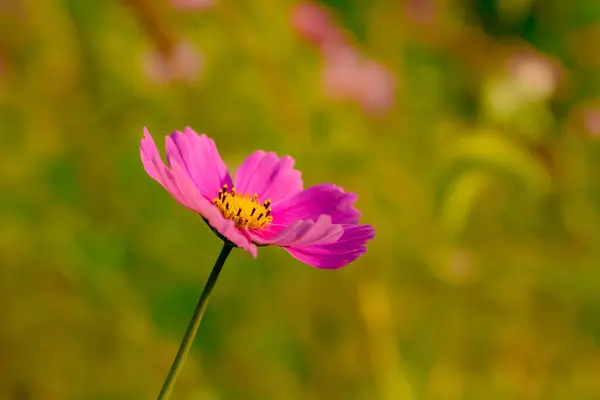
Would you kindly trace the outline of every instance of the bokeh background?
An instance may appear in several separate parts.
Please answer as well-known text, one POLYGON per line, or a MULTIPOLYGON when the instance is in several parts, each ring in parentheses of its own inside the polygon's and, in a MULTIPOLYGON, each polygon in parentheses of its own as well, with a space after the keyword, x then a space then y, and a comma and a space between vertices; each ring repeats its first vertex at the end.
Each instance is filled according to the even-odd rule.
POLYGON ((333 181, 358 194, 363 222, 374 224, 378 233, 364 258, 339 271, 322 271, 303 265, 278 248, 261 248, 258 260, 235 250, 221 275, 190 357, 172 399, 361 399, 406 400, 429 399, 600 399, 600 4, 595 0, 329 0, 318 3, 268 0, 248 2, 197 0, 152 1, 0 0, 0 399, 152 399, 158 392, 221 243, 199 218, 179 205, 145 173, 138 154, 143 125, 149 128, 162 149, 163 136, 188 125, 215 138, 221 154, 233 171, 249 152, 261 148, 295 156, 306 186, 333 181))

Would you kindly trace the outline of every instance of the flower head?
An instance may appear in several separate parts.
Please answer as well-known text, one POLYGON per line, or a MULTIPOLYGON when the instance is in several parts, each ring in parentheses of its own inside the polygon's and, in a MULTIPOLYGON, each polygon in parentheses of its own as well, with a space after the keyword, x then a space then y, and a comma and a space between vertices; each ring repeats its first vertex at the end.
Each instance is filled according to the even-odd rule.
POLYGON ((257 246, 274 245, 282 247, 298 260, 315 267, 330 269, 343 267, 366 252, 365 244, 376 235, 371 225, 358 225, 360 213, 354 206, 358 196, 344 191, 334 184, 323 184, 304 189, 300 172, 293 168, 295 161, 290 156, 278 157, 275 153, 259 150, 248 156, 238 169, 235 179, 231 178, 213 140, 205 135, 199 135, 188 127, 182 132, 176 131, 166 138, 166 153, 168 166, 163 163, 153 139, 145 127, 140 149, 142 161, 147 173, 158 182, 181 204, 202 216, 209 226, 222 238, 247 251, 257 257, 257 246))

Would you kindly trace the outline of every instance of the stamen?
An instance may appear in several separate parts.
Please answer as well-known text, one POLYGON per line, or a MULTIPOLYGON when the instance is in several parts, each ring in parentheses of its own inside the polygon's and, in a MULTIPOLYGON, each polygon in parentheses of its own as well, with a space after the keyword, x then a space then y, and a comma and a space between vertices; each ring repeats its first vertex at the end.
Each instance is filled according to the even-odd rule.
POLYGON ((253 193, 252 196, 241 193, 238 194, 235 187, 229 187, 228 184, 223 184, 222 188, 218 190, 218 196, 212 200, 213 204, 219 209, 224 218, 232 220, 239 229, 258 229, 263 228, 273 221, 273 217, 271 216, 272 210, 270 207, 272 200, 268 199, 261 204, 259 200, 258 193, 253 193))

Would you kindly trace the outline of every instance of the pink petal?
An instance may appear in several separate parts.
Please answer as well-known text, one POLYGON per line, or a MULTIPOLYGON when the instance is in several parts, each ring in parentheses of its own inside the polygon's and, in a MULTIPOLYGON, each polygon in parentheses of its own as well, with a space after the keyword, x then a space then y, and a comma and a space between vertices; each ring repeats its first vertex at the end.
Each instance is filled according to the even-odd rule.
POLYGON ((285 248, 292 256, 302 262, 315 267, 325 269, 336 269, 347 265, 361 256, 367 251, 365 244, 375 236, 375 231, 373 227, 369 225, 345 225, 343 234, 336 242, 325 244, 321 244, 302 247, 298 247, 294 246, 285 248))
POLYGON ((257 255, 257 247, 237 228, 232 220, 226 219, 222 216, 221 212, 200 193, 188 175, 178 163, 174 162, 172 166, 173 175, 181 177, 177 181, 185 200, 190 205, 187 207, 197 212, 205 218, 210 226, 217 230, 222 235, 237 246, 249 252, 255 259, 257 255))
POLYGON ((303 186, 301 177, 301 173, 293 168, 295 161, 291 156, 285 156, 280 158, 274 153, 260 150, 255 152, 246 158, 236 173, 235 182, 237 192, 251 195, 257 193, 260 199, 264 201, 269 198, 275 203, 283 199, 291 196, 301 191, 303 186))
POLYGON ((287 198, 273 207, 272 217, 277 224, 288 224, 295 220, 316 219, 323 214, 330 216, 334 224, 355 224, 359 222, 360 212, 353 207, 357 199, 357 195, 353 193, 346 193, 341 187, 331 184, 321 184, 304 190, 291 197, 287 198))
POLYGON ((167 160, 171 165, 172 159, 176 161, 186 170, 193 181, 199 189, 207 198, 211 199, 217 196, 219 190, 225 183, 232 187, 232 182, 227 170, 226 166, 219 154, 216 146, 213 140, 204 134, 200 135, 188 127, 182 132, 176 131, 166 139, 166 146, 167 160))
POLYGON ((257 247, 241 232, 235 226, 233 221, 224 218, 218 209, 207 200, 201 193, 184 166, 180 165, 176 158, 171 158, 171 171, 167 168, 161 159, 155 144, 148 130, 144 127, 144 137, 141 141, 141 158, 147 173, 160 184, 180 203, 189 209, 198 213, 208 221, 209 225, 237 246, 249 252, 253 257, 257 257, 257 247))
POLYGON ((342 225, 332 224, 330 216, 324 215, 320 215, 316 221, 308 220, 297 220, 284 227, 274 234, 270 235, 264 231, 251 232, 251 237, 256 243, 277 245, 282 247, 291 246, 308 246, 320 244, 332 243, 338 240, 343 233, 342 225))
POLYGON ((156 145, 152 137, 146 127, 143 128, 144 137, 140 142, 140 152, 143 165, 146 171, 150 177, 162 184, 159 180, 158 174, 152 160, 156 158, 160 158, 156 145))

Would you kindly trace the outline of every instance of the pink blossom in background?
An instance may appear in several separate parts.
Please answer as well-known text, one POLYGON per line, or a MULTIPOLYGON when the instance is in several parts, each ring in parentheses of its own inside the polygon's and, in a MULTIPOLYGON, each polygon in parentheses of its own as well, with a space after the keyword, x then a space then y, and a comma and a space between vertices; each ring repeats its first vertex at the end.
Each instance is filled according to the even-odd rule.
POLYGON ((584 126, 590 135, 597 138, 600 138, 600 107, 595 109, 589 109, 584 112, 583 116, 584 126))
POLYGON ((395 78, 392 72, 381 64, 356 53, 355 52, 340 53, 335 57, 326 57, 323 72, 323 88, 326 95, 333 99, 342 100, 351 100, 357 102, 368 114, 382 114, 392 108, 395 102, 395 78))
POLYGON ((164 84, 176 81, 185 82, 194 82, 198 79, 204 64, 204 60, 201 54, 187 42, 179 42, 173 48, 170 55, 166 55, 158 50, 154 50, 149 52, 144 55, 143 64, 143 69, 145 74, 150 81, 161 84, 164 84))
POLYGON ((335 55, 325 58, 325 62, 323 72, 323 85, 325 93, 331 98, 340 100, 345 99, 355 98, 360 95, 361 87, 360 81, 355 78, 360 72, 362 61, 362 56, 350 48, 341 48, 335 55))
POLYGON ((173 6, 175 8, 182 11, 199 11, 207 9, 212 7, 216 4, 216 0, 171 0, 171 3, 173 6))
POLYGON ((339 100, 350 100, 359 104, 365 112, 372 114, 381 114, 390 109, 394 104, 395 78, 391 71, 381 64, 366 57, 349 41, 345 34, 334 22, 328 10, 322 6, 309 2, 305 2, 296 6, 292 12, 292 26, 299 36, 306 40, 316 48, 322 55, 324 62, 322 79, 323 89, 326 95, 332 99, 339 100))
POLYGON ((305 2, 296 6, 292 12, 292 16, 291 23, 293 28, 301 37, 317 47, 319 50, 324 51, 329 48, 343 47, 348 46, 347 41, 340 29, 335 25, 328 11, 322 6, 309 2, 305 2))
POLYGON ((190 128, 175 132, 166 138, 167 165, 165 165, 149 132, 144 127, 144 137, 141 141, 140 149, 143 165, 150 177, 159 183, 181 204, 200 215, 218 236, 257 257, 258 246, 274 245, 282 247, 296 259, 314 267, 326 269, 338 269, 357 259, 367 251, 366 244, 376 235, 373 226, 359 224, 360 212, 354 206, 358 196, 353 193, 345 192, 341 187, 328 183, 317 185, 304 189, 300 171, 294 168, 295 161, 291 156, 278 157, 275 153, 259 150, 249 155, 240 166, 232 179, 212 139, 205 135, 199 135, 190 128))
POLYGON ((554 94, 558 86, 561 76, 561 68, 554 62, 547 57, 532 50, 521 50, 508 60, 508 67, 525 92, 529 95, 535 98, 548 98, 554 94))
POLYGON ((364 60, 359 76, 362 88, 360 95, 358 99, 362 106, 367 112, 374 113, 382 113, 392 108, 394 104, 395 86, 395 78, 392 72, 380 63, 370 60, 364 60))
POLYGON ((395 76, 386 68, 377 62, 364 58, 356 52, 350 50, 348 51, 338 52, 336 56, 326 58, 323 73, 323 84, 325 93, 332 99, 349 99, 358 102, 365 111, 372 114, 382 113, 390 109, 394 104, 395 76))

